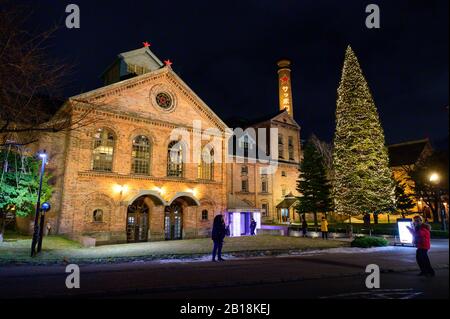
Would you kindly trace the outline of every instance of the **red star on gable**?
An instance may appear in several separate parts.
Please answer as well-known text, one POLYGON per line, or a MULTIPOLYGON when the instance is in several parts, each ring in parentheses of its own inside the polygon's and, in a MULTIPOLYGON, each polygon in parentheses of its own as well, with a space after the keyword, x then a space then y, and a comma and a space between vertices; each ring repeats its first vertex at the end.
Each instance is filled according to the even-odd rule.
POLYGON ((144 43, 143 41, 143 46, 146 47, 150 47, 150 43, 146 41, 144 43))
POLYGON ((165 65, 169 67, 171 67, 172 63, 173 64, 170 60, 171 59, 166 59, 168 60, 164 60, 165 65))
POLYGON ((280 79, 282 82, 286 82, 290 79, 286 76, 285 76, 280 79))

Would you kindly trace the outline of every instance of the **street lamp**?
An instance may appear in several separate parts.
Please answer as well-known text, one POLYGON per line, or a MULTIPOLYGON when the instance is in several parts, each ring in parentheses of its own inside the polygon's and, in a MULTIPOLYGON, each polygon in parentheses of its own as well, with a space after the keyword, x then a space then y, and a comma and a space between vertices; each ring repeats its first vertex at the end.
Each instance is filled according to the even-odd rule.
POLYGON ((41 195, 42 185, 45 166, 47 159, 47 155, 45 149, 43 152, 39 153, 39 157, 42 161, 40 173, 38 193, 34 223, 34 230, 31 248, 31 257, 34 257, 36 254, 36 245, 39 240, 40 229, 39 228, 39 218, 41 207, 40 201, 41 195))
POLYGON ((41 250, 42 248, 42 243, 44 232, 45 213, 49 211, 51 207, 50 203, 46 202, 44 202, 41 206, 40 212, 41 212, 40 224, 39 228, 40 226, 39 238, 37 246, 37 250, 38 254, 41 250))
POLYGON ((440 191, 438 187, 439 182, 440 180, 440 176, 435 172, 433 172, 429 177, 429 181, 435 186, 436 198, 436 203, 435 203, 438 214, 440 213, 441 215, 442 228, 445 232, 446 229, 445 216, 445 211, 442 211, 440 205, 440 191))
POLYGON ((432 173, 429 178, 430 182, 437 184, 438 183, 440 178, 438 174, 436 173, 432 173))

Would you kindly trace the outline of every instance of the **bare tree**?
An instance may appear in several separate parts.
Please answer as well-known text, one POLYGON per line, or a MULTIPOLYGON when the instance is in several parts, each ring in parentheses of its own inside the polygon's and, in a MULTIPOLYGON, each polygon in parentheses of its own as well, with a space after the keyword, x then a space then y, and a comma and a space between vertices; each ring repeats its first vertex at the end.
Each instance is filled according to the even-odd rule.
POLYGON ((323 163, 325 167, 327 170, 328 174, 331 173, 332 169, 332 147, 330 144, 320 140, 319 139, 316 135, 312 134, 310 140, 321 155, 323 159, 323 163))
POLYGON ((29 12, 28 8, 11 4, 11 2, 4 0, 0 0, 0 43, 0 147, 10 144, 19 145, 25 145, 37 141, 41 133, 51 133, 74 129, 89 124, 88 115, 92 109, 92 104, 84 101, 71 100, 63 105, 64 99, 56 98, 62 91, 64 79, 70 71, 70 66, 64 63, 52 60, 48 55, 46 46, 48 41, 57 29, 57 26, 42 32, 30 33, 24 27, 27 16, 22 12, 29 12), (83 106, 83 112, 74 112, 74 108, 78 103, 83 106))

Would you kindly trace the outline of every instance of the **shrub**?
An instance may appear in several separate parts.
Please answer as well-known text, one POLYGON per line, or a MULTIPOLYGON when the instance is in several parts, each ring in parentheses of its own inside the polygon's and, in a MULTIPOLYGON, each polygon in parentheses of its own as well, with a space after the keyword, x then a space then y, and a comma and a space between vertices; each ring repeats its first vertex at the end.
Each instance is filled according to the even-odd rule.
POLYGON ((449 233, 448 231, 438 230, 431 230, 430 233, 431 238, 449 238, 449 233))
POLYGON ((358 237, 354 239, 351 243, 351 246, 354 247, 366 248, 373 247, 379 247, 386 246, 390 243, 384 238, 378 237, 367 237, 361 236, 363 237, 358 237))

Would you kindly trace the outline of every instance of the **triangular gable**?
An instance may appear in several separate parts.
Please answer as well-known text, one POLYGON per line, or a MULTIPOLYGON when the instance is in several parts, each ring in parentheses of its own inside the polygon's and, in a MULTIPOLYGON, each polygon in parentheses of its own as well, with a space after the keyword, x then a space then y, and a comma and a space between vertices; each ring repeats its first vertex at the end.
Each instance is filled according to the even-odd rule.
POLYGON ((69 100, 91 102, 100 101, 105 98, 120 94, 129 89, 142 85, 143 86, 153 81, 156 76, 167 75, 168 80, 173 82, 176 86, 180 93, 184 94, 191 103, 195 111, 209 119, 212 124, 223 131, 227 128, 227 125, 204 103, 177 74, 169 67, 163 67, 159 69, 142 75, 133 77, 129 79, 114 83, 70 98, 69 100))
POLYGON ((293 125, 299 128, 300 128, 300 125, 291 117, 286 109, 284 111, 270 119, 271 122, 279 122, 289 124, 289 125, 293 125))

